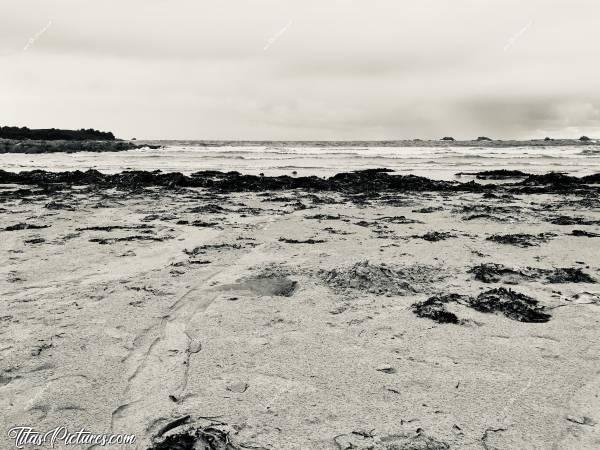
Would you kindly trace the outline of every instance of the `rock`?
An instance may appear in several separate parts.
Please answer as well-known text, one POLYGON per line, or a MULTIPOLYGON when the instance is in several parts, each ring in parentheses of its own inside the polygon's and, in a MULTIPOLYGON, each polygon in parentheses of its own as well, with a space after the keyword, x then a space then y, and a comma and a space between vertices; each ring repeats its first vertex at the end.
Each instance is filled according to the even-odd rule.
POLYGON ((285 276, 261 274, 241 280, 238 283, 222 286, 218 289, 225 290, 245 290, 250 291, 259 296, 267 296, 290 297, 293 295, 297 288, 298 282, 285 276))
POLYGON ((188 353, 193 354, 200 352, 202 348, 202 346, 201 341, 197 338, 195 338, 190 341, 188 348, 188 353))
POLYGON ((582 425, 594 426, 596 423, 592 418, 585 416, 580 416, 568 415, 566 418, 568 421, 582 425))
POLYGON ((243 393, 247 390, 249 386, 247 383, 243 382, 236 382, 226 386, 226 390, 236 393, 243 393))
POLYGON ((378 367, 377 366, 376 370, 387 374, 392 374, 397 372, 396 369, 389 365, 382 365, 378 367))

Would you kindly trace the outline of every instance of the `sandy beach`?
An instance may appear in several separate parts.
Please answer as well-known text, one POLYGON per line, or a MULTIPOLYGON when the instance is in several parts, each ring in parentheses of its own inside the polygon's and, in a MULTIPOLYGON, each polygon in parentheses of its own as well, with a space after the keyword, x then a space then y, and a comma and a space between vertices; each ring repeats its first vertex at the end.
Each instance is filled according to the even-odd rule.
MULTIPOLYGON (((73 432, 82 427, 95 432, 135 434, 138 449, 591 449, 600 447, 600 388, 598 323, 600 319, 600 207, 597 180, 557 176, 441 183, 373 172, 338 176, 335 181, 284 181, 259 176, 242 182, 215 173, 198 176, 203 188, 178 177, 171 183, 151 175, 71 182, 42 175, 1 176, 0 195, 0 293, 0 375, 1 429, 28 423, 43 431, 65 423, 73 432)), ((15 443, 3 435, 1 448, 11 448, 15 443)))
POLYGON ((280 1, 2 1, 0 54, 0 446, 4 450, 600 450, 600 110, 598 2, 586 1, 280 1))

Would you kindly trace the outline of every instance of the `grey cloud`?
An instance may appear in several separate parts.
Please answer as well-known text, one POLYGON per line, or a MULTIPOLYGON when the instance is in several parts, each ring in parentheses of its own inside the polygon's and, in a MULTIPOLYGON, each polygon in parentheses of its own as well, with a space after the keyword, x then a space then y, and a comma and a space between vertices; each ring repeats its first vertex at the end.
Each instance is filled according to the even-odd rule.
POLYGON ((536 136, 542 132, 599 134, 600 65, 597 61, 600 34, 595 23, 600 5, 594 1, 488 0, 361 1, 357 0, 303 1, 182 0, 175 2, 147 0, 88 2, 65 0, 51 2, 4 0, 0 5, 0 64, 0 96, 7 105, 0 114, 2 123, 35 126, 108 128, 125 137, 172 138, 380 139, 408 137, 435 138, 447 133, 468 138, 482 133, 504 138, 536 136), (23 46, 51 19, 53 25, 23 54, 23 46), (293 25, 264 51, 265 44, 292 20, 293 25), (532 20, 532 26, 518 34, 532 20))

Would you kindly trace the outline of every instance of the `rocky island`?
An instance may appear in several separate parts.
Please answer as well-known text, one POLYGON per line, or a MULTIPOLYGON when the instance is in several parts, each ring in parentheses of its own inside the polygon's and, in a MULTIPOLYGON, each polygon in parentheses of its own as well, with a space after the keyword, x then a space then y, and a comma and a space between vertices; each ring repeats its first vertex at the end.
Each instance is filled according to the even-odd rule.
POLYGON ((130 150, 147 146, 137 145, 129 141, 117 139, 112 132, 105 132, 92 129, 68 130, 54 129, 30 129, 26 127, 16 127, 2 126, 0 130, 0 153, 43 153, 64 152, 68 153, 77 152, 113 152, 130 150))

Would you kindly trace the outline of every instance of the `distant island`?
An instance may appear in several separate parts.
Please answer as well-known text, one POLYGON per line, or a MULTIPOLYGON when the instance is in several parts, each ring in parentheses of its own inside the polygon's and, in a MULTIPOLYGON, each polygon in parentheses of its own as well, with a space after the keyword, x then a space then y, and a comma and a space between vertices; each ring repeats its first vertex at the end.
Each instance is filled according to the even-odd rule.
POLYGON ((0 129, 0 138, 18 140, 66 140, 64 141, 83 140, 114 141, 116 138, 112 132, 104 132, 90 128, 91 129, 69 130, 65 130, 53 128, 47 129, 30 129, 27 127, 18 127, 2 126, 0 129))
POLYGON ((137 145, 129 141, 117 139, 112 132, 96 130, 92 128, 76 130, 66 130, 53 128, 45 129, 31 129, 27 127, 0 126, 0 153, 20 153, 33 154, 62 152, 66 153, 83 152, 111 152, 124 151, 146 147, 161 148, 163 145, 137 145))

